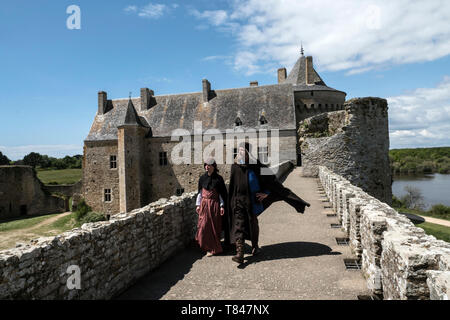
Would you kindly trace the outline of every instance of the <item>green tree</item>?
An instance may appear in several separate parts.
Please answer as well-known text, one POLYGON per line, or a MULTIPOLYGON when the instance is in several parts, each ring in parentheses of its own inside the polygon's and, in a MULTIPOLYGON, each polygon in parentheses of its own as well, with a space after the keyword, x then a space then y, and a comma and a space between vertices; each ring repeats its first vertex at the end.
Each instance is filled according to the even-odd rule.
POLYGON ((42 159, 42 155, 38 154, 40 153, 31 152, 23 158, 23 161, 25 165, 28 165, 34 167, 40 165, 42 159))
POLYGON ((8 165, 10 164, 10 160, 5 154, 4 156, 0 150, 0 165, 8 165))

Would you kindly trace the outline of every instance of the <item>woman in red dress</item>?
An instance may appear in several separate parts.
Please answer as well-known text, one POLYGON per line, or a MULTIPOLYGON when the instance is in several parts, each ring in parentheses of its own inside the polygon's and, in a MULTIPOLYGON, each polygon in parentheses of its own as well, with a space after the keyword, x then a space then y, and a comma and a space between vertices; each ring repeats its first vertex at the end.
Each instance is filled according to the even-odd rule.
POLYGON ((197 207, 198 219, 197 232, 195 238, 202 250, 206 252, 208 257, 213 255, 222 253, 223 251, 220 241, 222 229, 222 217, 225 213, 224 206, 226 202, 227 193, 225 184, 223 179, 218 173, 217 165, 214 159, 208 159, 204 164, 205 174, 200 177, 198 186, 197 207))

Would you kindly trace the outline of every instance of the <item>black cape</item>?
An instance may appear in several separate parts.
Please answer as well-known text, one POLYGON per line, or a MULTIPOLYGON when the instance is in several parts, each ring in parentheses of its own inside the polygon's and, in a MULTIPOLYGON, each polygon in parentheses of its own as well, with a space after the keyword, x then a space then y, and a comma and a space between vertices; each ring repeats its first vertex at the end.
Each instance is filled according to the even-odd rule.
MULTIPOLYGON (((274 174, 268 175, 261 175, 261 168, 268 168, 258 161, 256 164, 251 164, 243 165, 233 164, 231 168, 230 182, 229 186, 227 207, 228 211, 227 217, 228 226, 227 228, 230 232, 230 240, 233 244, 236 240, 235 234, 236 222, 236 218, 233 213, 236 207, 236 199, 238 195, 245 194, 248 199, 251 198, 247 170, 252 169, 255 173, 259 181, 261 192, 267 190, 271 193, 261 202, 265 211, 272 203, 283 200, 293 207, 300 213, 304 213, 306 207, 311 205, 292 192, 290 189, 284 187, 274 174)), ((248 207, 245 228, 245 239, 250 240, 252 233, 250 219, 254 219, 254 215, 252 212, 251 201, 247 201, 248 207)))

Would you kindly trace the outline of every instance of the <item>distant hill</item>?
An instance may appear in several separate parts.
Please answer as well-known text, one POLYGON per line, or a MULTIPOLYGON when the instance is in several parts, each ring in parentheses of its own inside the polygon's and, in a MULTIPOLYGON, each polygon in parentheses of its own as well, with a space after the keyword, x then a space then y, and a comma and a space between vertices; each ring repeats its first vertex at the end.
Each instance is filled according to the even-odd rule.
POLYGON ((433 148, 424 148, 402 149, 393 149, 389 151, 389 153, 391 168, 394 174, 411 174, 434 173, 441 173, 446 174, 450 173, 450 147, 437 147, 433 148))

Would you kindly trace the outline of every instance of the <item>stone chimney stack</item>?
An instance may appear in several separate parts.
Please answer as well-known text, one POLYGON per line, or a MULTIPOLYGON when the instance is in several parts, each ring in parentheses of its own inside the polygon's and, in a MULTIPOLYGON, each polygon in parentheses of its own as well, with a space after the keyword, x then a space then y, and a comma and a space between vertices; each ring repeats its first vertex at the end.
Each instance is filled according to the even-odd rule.
POLYGON ((250 87, 257 87, 259 85, 258 81, 251 81, 250 83, 250 87))
POLYGON ((203 94, 203 102, 205 103, 209 101, 209 95, 211 90, 211 86, 210 82, 206 79, 204 79, 202 80, 203 94))
POLYGON ((101 92, 98 92, 98 113, 99 115, 103 115, 106 111, 107 105, 107 93, 103 91, 99 91, 101 92))
POLYGON ((307 56, 306 59, 306 65, 305 69, 306 71, 306 75, 305 80, 306 78, 306 84, 314 84, 314 75, 313 64, 313 60, 312 56, 307 56))
POLYGON ((282 83, 287 77, 287 73, 286 68, 281 68, 279 69, 278 70, 278 84, 282 83))
POLYGON ((147 110, 151 107, 151 100, 154 95, 154 91, 147 88, 141 88, 140 91, 141 104, 141 108, 140 111, 144 111, 147 110))

